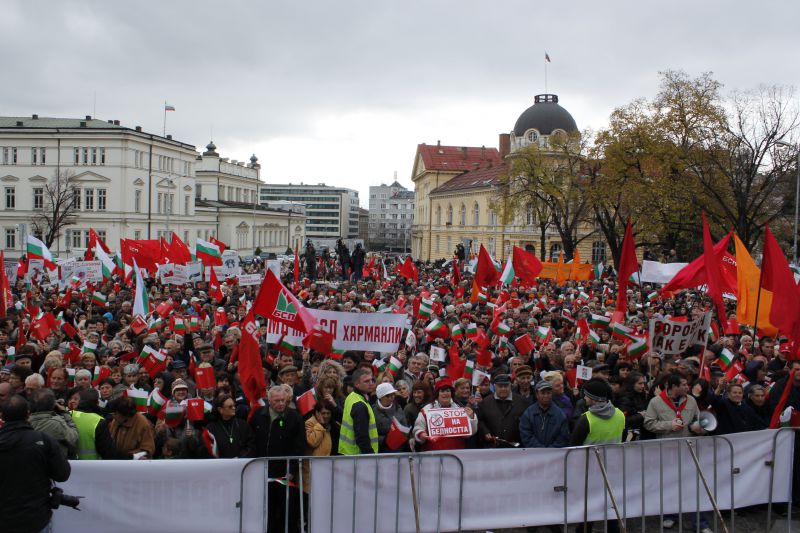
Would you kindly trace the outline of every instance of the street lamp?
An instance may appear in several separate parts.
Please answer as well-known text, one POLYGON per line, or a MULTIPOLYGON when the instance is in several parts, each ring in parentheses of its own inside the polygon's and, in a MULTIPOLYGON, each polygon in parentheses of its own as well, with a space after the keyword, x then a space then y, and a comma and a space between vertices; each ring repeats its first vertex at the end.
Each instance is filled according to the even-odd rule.
MULTIPOLYGON (((793 239, 793 264, 797 266, 797 250, 798 228, 798 219, 800 204, 800 148, 796 153, 796 183, 795 206, 794 220, 793 239)), ((791 148, 798 148, 793 145, 784 141, 777 141, 776 144, 791 148)))

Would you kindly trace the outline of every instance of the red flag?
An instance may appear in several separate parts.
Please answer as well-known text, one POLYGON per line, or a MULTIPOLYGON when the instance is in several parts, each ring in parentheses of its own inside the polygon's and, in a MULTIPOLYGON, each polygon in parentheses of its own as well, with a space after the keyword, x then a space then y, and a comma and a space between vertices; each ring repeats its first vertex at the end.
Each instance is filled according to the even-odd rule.
POLYGON ((172 312, 173 308, 171 301, 165 300, 158 305, 155 310, 157 314, 163 318, 165 318, 172 312))
POLYGON ((492 364, 492 353, 488 349, 482 348, 477 348, 475 351, 475 364, 485 367, 490 367, 492 364))
POLYGON ((30 328, 30 335, 39 340, 45 340, 49 333, 58 327, 54 316, 48 312, 38 319, 34 319, 30 328))
POLYGON ((242 325, 242 334, 239 346, 239 364, 238 368, 242 390, 250 403, 251 409, 254 409, 258 401, 266 395, 266 387, 258 340, 258 329, 254 317, 255 305, 248 313, 242 325))
POLYGON ((457 259, 453 259, 451 267, 452 269, 452 287, 458 287, 461 281, 460 268, 459 263, 457 259))
POLYGON ((195 383, 198 389, 208 389, 216 387, 216 379, 213 367, 197 367, 194 371, 195 383))
MULTIPOLYGON (((65 359, 69 364, 73 364, 80 360, 81 353, 81 348, 73 343, 69 343, 69 352, 65 355, 65 359)), ((138 356, 138 353, 134 353, 134 355, 138 356)))
POLYGON ((723 330, 727 329, 727 314, 722 296, 721 275, 720 269, 721 267, 720 255, 715 252, 713 248, 713 243, 704 211, 702 214, 703 228, 704 259, 707 281, 708 293, 712 300, 717 310, 718 319, 723 326, 723 330))
POLYGON ((210 267, 210 275, 208 295, 214 298, 215 302, 218 303, 224 298, 223 292, 221 291, 221 287, 216 274, 214 267, 210 267))
POLYGON ((68 338, 73 338, 77 335, 77 330, 68 322, 64 322, 61 326, 61 328, 64 332, 68 338))
POLYGON ((218 246, 220 250, 220 253, 224 253, 224 252, 228 247, 225 243, 215 238, 215 237, 211 236, 208 241, 218 246))
POLYGON ((418 281, 419 279, 418 271, 411 258, 411 256, 407 256, 403 264, 399 267, 398 272, 401 275, 411 280, 418 281))
POLYGON ((18 263, 17 270, 17 279, 22 279, 27 273, 28 267, 27 256, 23 255, 18 263))
POLYGON ((252 311, 270 320, 274 320, 300 331, 307 333, 312 330, 316 322, 312 315, 280 281, 269 268, 252 307, 252 311))
POLYGON ((627 311, 627 288, 630 276, 638 271, 638 263, 635 252, 635 245, 632 233, 630 221, 628 221, 623 241, 618 271, 618 289, 616 310, 624 312, 627 311))
POLYGON ((409 434, 411 428, 403 425, 395 418, 393 418, 390 430, 385 439, 385 443, 388 449, 392 451, 396 451, 409 441, 409 434))
POLYGON ((226 311, 222 308, 218 308, 215 312, 214 317, 215 325, 218 326, 228 325, 228 319, 226 311))
MULTIPOLYGON (((793 368, 785 384, 785 387, 777 404, 772 416, 769 428, 774 429, 780 427, 780 417, 785 407, 789 393, 793 387, 793 379, 797 368, 793 368)), ((768 227, 765 231, 769 232, 768 227)), ((766 251, 766 243, 765 244, 765 253, 766 251)), ((766 241, 766 235, 764 240, 766 241)))
POLYGON ((491 257, 482 244, 481 243, 474 281, 480 287, 490 287, 495 285, 498 281, 500 276, 491 257))
POLYGON ((330 332, 323 330, 321 326, 317 325, 303 338, 302 344, 305 348, 313 350, 325 355, 329 355, 333 350, 333 345, 334 336, 330 332))
POLYGON ((536 278, 542 270, 543 266, 541 262, 535 255, 528 252, 521 248, 514 246, 512 256, 512 264, 515 276, 519 278, 523 284, 532 285, 536 283, 536 278))
POLYGON ((527 333, 514 340, 514 344, 520 354, 527 354, 531 352, 534 348, 534 344, 529 334, 527 333))
POLYGON ((110 254, 110 250, 106 244, 103 241, 97 234, 94 229, 90 228, 89 233, 89 239, 88 250, 94 251, 96 245, 100 246, 106 254, 110 254))
MULTIPOLYGON (((697 287, 701 285, 707 284, 707 280, 704 255, 701 255, 677 273, 660 291, 661 295, 668 292, 676 292, 682 289, 697 287)), ((727 248, 731 234, 730 233, 713 246, 715 254, 719 257, 723 257, 727 248)), ((736 285, 734 278, 733 288, 724 287, 724 292, 736 293, 736 285)), ((724 285, 730 283, 726 281, 724 285)))
POLYGON ((5 318, 6 316, 7 308, 11 307, 13 298, 10 287, 10 283, 4 268, 4 252, 0 250, 0 318, 5 318))
POLYGON ((742 373, 744 369, 744 365, 738 359, 730 365, 724 377, 728 382, 732 382, 738 375, 742 373))
POLYGON ((315 394, 315 389, 312 388, 298 397, 295 403, 296 403, 297 409, 301 416, 305 417, 304 416, 309 413, 313 410, 317 402, 315 394))
POLYGON ((479 328, 472 339, 474 343, 478 346, 482 348, 486 348, 489 346, 490 342, 484 330, 479 328))
POLYGON ((463 377, 466 365, 466 360, 461 360, 457 343, 453 341, 448 353, 448 363, 446 367, 447 374, 453 381, 463 377))
POLYGON ((188 420, 193 421, 201 421, 204 419, 205 411, 205 401, 201 398, 192 398, 187 400, 187 406, 186 413, 188 420))
POLYGON ((135 257, 137 265, 141 268, 145 268, 148 272, 155 273, 157 270, 157 264, 161 257, 161 245, 159 240, 144 240, 120 239, 120 247, 122 262, 133 267, 135 257))
POLYGON ((800 339, 793 338, 795 333, 795 329, 798 325, 798 290, 795 284, 793 275, 786 258, 769 228, 765 227, 765 233, 762 266, 762 288, 771 292, 773 296, 769 320, 780 332, 791 337, 796 344, 800 339))
POLYGON ((176 264, 185 264, 191 261, 191 253, 188 247, 175 232, 173 232, 171 241, 169 244, 169 261, 176 264))
POLYGON ((299 284, 299 276, 300 272, 299 261, 299 257, 297 247, 295 247, 294 262, 294 282, 296 285, 299 284))

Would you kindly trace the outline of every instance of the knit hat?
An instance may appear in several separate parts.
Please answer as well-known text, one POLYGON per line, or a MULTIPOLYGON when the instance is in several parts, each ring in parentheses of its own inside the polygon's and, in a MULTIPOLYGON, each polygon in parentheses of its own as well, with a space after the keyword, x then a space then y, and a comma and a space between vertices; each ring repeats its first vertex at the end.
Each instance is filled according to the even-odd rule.
POLYGON ((454 390, 453 384, 452 380, 448 377, 444 377, 438 380, 437 380, 434 386, 434 394, 438 394, 438 391, 443 388, 448 388, 454 390))
POLYGON ((175 391, 180 388, 184 389, 188 391, 188 386, 185 381, 179 378, 172 382, 171 389, 173 395, 175 391))
POLYGON ((592 378, 585 383, 583 387, 583 393, 585 397, 598 402, 604 402, 609 400, 613 392, 611 387, 608 382, 601 378, 592 378))

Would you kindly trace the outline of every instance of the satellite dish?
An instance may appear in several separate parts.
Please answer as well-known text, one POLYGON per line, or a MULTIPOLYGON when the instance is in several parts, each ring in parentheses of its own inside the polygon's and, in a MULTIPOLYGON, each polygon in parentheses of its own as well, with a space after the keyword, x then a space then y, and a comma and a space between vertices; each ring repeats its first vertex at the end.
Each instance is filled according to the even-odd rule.
POLYGON ((717 426, 717 420, 714 414, 706 410, 699 413, 698 421, 700 425, 705 431, 710 432, 714 431, 717 426))

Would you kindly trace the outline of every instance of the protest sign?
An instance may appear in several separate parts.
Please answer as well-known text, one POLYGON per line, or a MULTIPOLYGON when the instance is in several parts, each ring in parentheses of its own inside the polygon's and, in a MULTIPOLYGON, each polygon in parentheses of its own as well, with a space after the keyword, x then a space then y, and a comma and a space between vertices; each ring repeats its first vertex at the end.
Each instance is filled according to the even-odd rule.
POLYGON ((576 370, 576 378, 581 380, 586 381, 590 380, 592 376, 592 369, 593 368, 581 365, 577 365, 576 370))
MULTIPOLYGON (((405 338, 404 332, 407 318, 405 314, 363 313, 352 313, 309 309, 309 311, 323 329, 333 334, 336 347, 340 349, 361 351, 394 352, 405 338)), ((278 343, 283 335, 283 340, 295 346, 300 346, 306 334, 290 328, 274 320, 268 321, 267 342, 278 343)))
POLYGON ((649 325, 649 332, 652 351, 667 355, 673 355, 682 353, 689 348, 695 345, 705 346, 707 341, 707 334, 711 320, 711 313, 707 313, 694 320, 680 321, 663 318, 651 318, 649 325))
POLYGON ((186 265, 186 269, 187 283, 195 283, 203 281, 203 267, 202 262, 196 261, 194 262, 188 262, 186 265))
POLYGON ((234 276, 238 276, 241 272, 239 254, 237 250, 225 250, 222 254, 222 267, 221 265, 222 276, 220 276, 220 272, 218 269, 217 274, 220 280, 234 276))
POLYGON ((445 349, 441 347, 437 346, 430 346, 430 361, 445 362, 447 353, 445 349))
POLYGON ((238 278, 238 282, 240 286, 247 286, 260 285, 263 280, 263 276, 257 273, 255 274, 240 274, 238 278))
POLYGON ((3 266, 7 277, 11 286, 15 285, 17 277, 17 269, 18 261, 5 259, 3 266))
POLYGON ((185 265, 173 264, 169 264, 165 265, 159 265, 158 273, 162 283, 176 285, 183 285, 188 283, 187 268, 185 265))
POLYGON ((641 280, 646 283, 653 283, 666 284, 682 269, 688 264, 686 263, 663 263, 645 260, 642 265, 641 280))
POLYGON ((98 259, 93 261, 67 261, 60 263, 60 275, 61 287, 65 286, 72 278, 76 277, 80 279, 82 283, 99 283, 103 280, 101 263, 98 259))
POLYGON ((447 409, 428 409, 426 413, 428 425, 428 435, 431 437, 467 437, 472 435, 470 421, 468 416, 463 408, 447 409))

